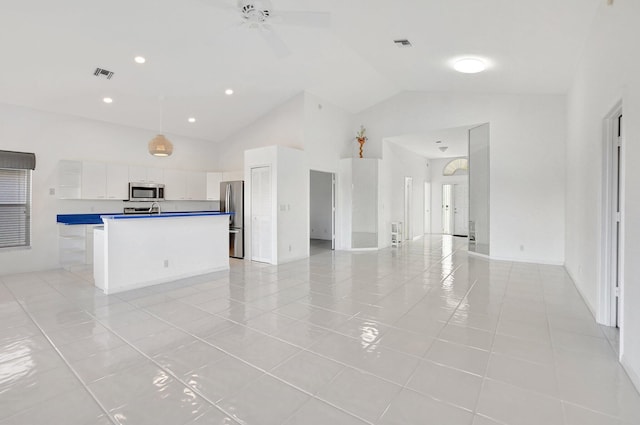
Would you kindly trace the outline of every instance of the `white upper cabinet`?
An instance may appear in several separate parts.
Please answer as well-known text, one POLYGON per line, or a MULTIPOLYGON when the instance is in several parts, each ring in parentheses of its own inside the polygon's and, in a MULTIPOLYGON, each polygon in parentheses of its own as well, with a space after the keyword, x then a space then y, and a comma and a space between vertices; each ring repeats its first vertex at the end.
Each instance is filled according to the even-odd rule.
POLYGON ((136 166, 129 166, 129 182, 137 182, 164 183, 164 170, 161 168, 150 167, 136 166))
POLYGON ((188 172, 182 170, 166 169, 164 170, 165 190, 165 200, 187 200, 187 190, 188 172))
POLYGON ((153 167, 149 167, 148 169, 147 167, 147 181, 149 182, 161 184, 165 183, 164 174, 164 169, 160 168, 153 167))
POLYGON ((116 200, 124 200, 128 199, 129 167, 125 165, 115 164, 107 164, 106 173, 106 198, 116 200))
POLYGON ((199 201, 206 200, 207 192, 207 181, 205 172, 195 171, 189 171, 170 169, 164 169, 165 187, 165 200, 195 200, 199 201))
POLYGON ((207 200, 207 177, 205 172, 193 171, 189 171, 187 175, 187 200, 207 200))
POLYGON ((107 167, 105 163, 90 161, 82 161, 82 182, 81 189, 82 199, 106 199, 106 183, 107 167))
POLYGON ((123 200, 128 199, 128 166, 91 161, 82 161, 81 186, 81 199, 100 200, 104 199, 119 200, 123 200))
POLYGON ((81 161, 62 160, 59 162, 58 175, 58 198, 63 199, 81 199, 82 165, 81 161))
POLYGON ((223 180, 222 179, 223 177, 221 172, 206 172, 206 199, 210 201, 220 201, 220 184, 223 180))
POLYGON ((193 201, 219 200, 219 185, 223 178, 223 173, 219 172, 190 171, 149 167, 133 166, 95 161, 82 161, 60 160, 58 170, 58 198, 63 199, 112 200, 129 200, 129 182, 152 183, 165 184, 165 199, 176 201, 194 200, 193 201))

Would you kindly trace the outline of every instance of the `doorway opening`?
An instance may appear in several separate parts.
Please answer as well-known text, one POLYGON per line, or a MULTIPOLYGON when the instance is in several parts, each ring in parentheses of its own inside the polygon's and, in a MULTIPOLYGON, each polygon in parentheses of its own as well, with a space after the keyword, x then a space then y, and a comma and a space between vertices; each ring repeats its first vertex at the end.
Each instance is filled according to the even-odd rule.
POLYGON ((624 133, 622 105, 618 104, 612 111, 605 121, 604 157, 603 192, 603 251, 602 255, 603 267, 601 290, 601 300, 598 315, 598 321, 613 328, 607 334, 615 349, 621 350, 619 330, 623 332, 623 318, 621 312, 623 307, 624 297, 624 171, 624 133))
POLYGON ((333 250, 335 249, 335 196, 336 192, 335 183, 335 173, 310 170, 310 233, 310 255, 314 255, 333 250))

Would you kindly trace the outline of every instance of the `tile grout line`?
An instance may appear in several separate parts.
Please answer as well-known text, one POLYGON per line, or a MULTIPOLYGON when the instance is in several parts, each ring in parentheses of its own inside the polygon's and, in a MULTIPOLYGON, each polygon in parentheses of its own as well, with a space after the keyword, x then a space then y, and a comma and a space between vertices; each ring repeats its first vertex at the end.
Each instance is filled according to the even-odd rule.
MULTIPOLYGON (((60 358, 85 390, 94 400, 99 407, 104 413, 106 418, 107 418, 115 425, 119 425, 112 416, 89 387, 84 382, 69 362, 53 342, 48 335, 31 314, 18 299, 15 295, 12 290, 7 287, 7 289, 12 295, 23 311, 30 319, 42 334, 43 336, 55 351, 60 358)), ((45 283, 59 293, 61 292, 53 287, 47 282, 43 280, 45 283)), ((67 298, 63 293, 63 298, 67 298)))
POLYGON ((498 328, 500 323, 504 307, 504 301, 508 288, 511 283, 511 276, 513 264, 510 261, 509 272, 509 277, 506 284, 500 300, 501 301, 501 305, 496 324, 496 327, 493 333, 491 345, 488 351, 489 355, 482 380, 479 393, 478 393, 473 411, 473 415, 480 415, 484 417, 488 418, 493 421, 505 425, 502 421, 497 420, 491 417, 478 413, 478 408, 480 403, 480 399, 486 383, 491 378, 488 378, 488 373, 498 328))

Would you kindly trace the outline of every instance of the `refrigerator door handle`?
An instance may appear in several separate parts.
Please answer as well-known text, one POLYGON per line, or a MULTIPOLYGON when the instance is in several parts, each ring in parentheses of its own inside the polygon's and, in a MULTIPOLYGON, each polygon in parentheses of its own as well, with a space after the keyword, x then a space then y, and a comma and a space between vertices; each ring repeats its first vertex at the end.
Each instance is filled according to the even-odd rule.
POLYGON ((225 211, 223 212, 228 213, 230 210, 230 205, 229 207, 230 199, 230 184, 228 184, 226 185, 225 196, 225 211))

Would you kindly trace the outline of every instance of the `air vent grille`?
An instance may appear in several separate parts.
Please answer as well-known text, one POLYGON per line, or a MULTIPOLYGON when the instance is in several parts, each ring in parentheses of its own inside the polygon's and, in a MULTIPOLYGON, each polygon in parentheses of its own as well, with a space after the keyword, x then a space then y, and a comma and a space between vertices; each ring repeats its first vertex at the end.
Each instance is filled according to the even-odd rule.
POLYGON ((412 46, 411 42, 407 39, 398 39, 393 41, 398 47, 412 47, 412 46))
POLYGON ((113 77, 114 73, 108 70, 100 68, 96 68, 94 72, 94 75, 98 77, 106 77, 106 79, 110 79, 113 77))

